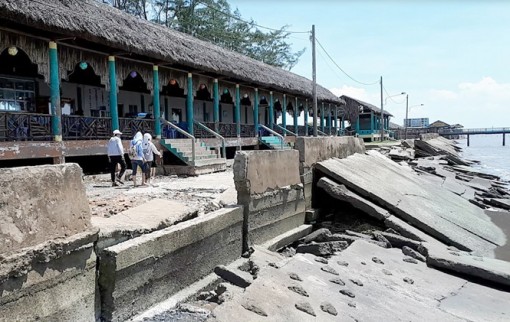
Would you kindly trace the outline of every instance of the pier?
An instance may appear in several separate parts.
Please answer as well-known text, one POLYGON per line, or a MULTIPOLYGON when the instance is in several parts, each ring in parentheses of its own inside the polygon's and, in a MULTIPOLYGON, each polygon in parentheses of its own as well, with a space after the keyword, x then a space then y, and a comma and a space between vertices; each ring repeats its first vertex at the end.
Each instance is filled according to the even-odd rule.
POLYGON ((463 129, 453 129, 441 130, 437 133, 442 136, 447 138, 451 138, 453 136, 467 135, 467 146, 470 146, 470 135, 485 135, 489 134, 491 135, 502 134, 502 145, 505 146, 506 144, 506 134, 510 133, 510 127, 506 127, 502 128, 485 128, 463 129))

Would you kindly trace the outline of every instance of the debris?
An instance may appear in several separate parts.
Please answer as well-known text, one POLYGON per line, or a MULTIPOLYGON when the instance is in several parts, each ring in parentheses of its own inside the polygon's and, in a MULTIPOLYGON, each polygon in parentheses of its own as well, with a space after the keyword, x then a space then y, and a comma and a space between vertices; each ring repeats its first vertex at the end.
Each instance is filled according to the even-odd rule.
POLYGON ((339 275, 339 274, 336 270, 331 267, 327 265, 326 266, 322 266, 321 269, 321 270, 334 275, 339 275))
POLYGON ((288 289, 300 295, 307 297, 309 297, 308 293, 304 289, 304 288, 298 285, 291 285, 293 286, 289 286, 288 289))
POLYGON ((353 294, 351 291, 350 291, 346 289, 341 289, 343 290, 338 291, 342 294, 347 296, 351 298, 355 298, 354 292, 353 294))
POLYGON ((235 285, 240 287, 245 288, 251 285, 253 278, 247 273, 237 269, 231 269, 222 265, 215 267, 214 272, 219 276, 225 280, 235 285))
POLYGON ((333 305, 327 302, 322 302, 320 306, 322 311, 323 311, 332 315, 336 316, 338 314, 337 310, 333 307, 333 305))
POLYGON ((376 257, 373 257, 372 260, 374 263, 380 264, 384 265, 384 262, 380 259, 376 257))
POLYGON ((302 281, 302 280, 298 274, 294 273, 290 273, 289 276, 292 279, 298 281, 302 281))
POLYGON ((297 309, 313 316, 317 316, 316 315, 311 305, 307 302, 299 302, 295 304, 296 309, 297 309))
POLYGON ((254 305, 255 304, 242 304, 242 307, 249 311, 250 311, 258 315, 266 317, 268 316, 266 312, 259 307, 254 305))
POLYGON ((407 246, 404 246, 402 249, 403 254, 418 260, 424 262, 426 262, 426 258, 422 255, 416 251, 407 246))

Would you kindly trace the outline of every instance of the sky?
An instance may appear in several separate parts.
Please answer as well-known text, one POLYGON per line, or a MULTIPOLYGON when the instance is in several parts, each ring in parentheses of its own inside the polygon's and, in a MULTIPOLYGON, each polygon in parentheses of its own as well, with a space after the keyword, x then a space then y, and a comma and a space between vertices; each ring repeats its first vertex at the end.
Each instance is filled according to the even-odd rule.
MULTIPOLYGON (((231 8, 238 8, 244 18, 253 18, 259 25, 276 28, 289 24, 289 31, 309 31, 314 23, 317 39, 333 59, 353 80, 340 71, 321 49, 317 47, 317 82, 337 95, 349 95, 380 107, 380 85, 363 85, 376 82, 383 76, 385 108, 394 115, 392 122, 402 125, 406 109, 406 96, 397 94, 405 91, 409 96, 409 118, 428 117, 431 121, 440 120, 452 124, 461 124, 468 128, 491 127, 510 127, 510 9, 510 1, 438 0, 420 1, 312 0, 277 1, 263 0, 230 0, 231 8)), ((306 51, 292 72, 312 79, 312 53, 309 35, 305 33, 291 34, 289 39, 295 51, 306 47, 306 51)))

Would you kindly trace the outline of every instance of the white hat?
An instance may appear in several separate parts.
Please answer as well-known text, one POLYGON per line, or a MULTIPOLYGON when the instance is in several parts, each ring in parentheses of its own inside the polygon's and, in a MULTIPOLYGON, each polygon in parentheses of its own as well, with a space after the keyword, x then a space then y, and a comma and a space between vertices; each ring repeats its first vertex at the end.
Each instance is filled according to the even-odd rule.
POLYGON ((122 132, 121 132, 117 129, 113 131, 113 134, 116 135, 122 135, 122 132))

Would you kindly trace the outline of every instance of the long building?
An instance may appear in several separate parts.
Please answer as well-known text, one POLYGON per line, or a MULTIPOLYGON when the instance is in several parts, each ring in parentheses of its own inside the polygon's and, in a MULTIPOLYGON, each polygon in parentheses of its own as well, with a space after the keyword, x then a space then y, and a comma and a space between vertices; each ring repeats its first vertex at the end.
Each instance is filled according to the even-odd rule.
MULTIPOLYGON (((0 142, 0 160, 48 159, 58 164, 66 158, 105 155, 104 140, 109 138, 114 129, 119 129, 127 140, 137 131, 149 132, 162 139, 161 143, 180 161, 189 164, 195 162, 184 151, 187 147, 176 143, 175 139, 193 136, 201 140, 200 145, 253 148, 260 145, 276 147, 273 138, 265 139, 275 131, 289 142, 297 135, 309 134, 308 117, 312 102, 312 82, 305 78, 154 23, 138 18, 94 0, 0 0, 0 142), (296 121, 291 124, 286 123, 286 114, 292 115, 296 121), (298 116, 304 112, 304 125, 297 124, 298 116), (278 115, 282 115, 282 122, 279 126, 276 121, 278 115), (160 122, 160 116, 172 123, 160 122)), ((330 134, 339 134, 339 111, 345 102, 323 87, 317 86, 317 93, 319 104, 321 131, 330 134)))

